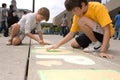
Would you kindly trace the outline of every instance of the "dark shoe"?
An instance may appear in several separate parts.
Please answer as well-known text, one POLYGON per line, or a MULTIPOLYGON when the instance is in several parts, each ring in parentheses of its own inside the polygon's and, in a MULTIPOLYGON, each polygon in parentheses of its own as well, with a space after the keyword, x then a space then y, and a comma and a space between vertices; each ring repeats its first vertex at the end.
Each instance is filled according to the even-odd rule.
POLYGON ((114 38, 115 41, 117 38, 114 38))

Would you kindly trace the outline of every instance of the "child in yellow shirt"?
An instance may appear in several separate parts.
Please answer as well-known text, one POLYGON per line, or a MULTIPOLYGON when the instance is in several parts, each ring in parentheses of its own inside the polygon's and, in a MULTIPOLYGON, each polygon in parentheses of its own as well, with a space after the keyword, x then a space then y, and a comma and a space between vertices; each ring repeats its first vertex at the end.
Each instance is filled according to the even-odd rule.
POLYGON ((108 54, 107 54, 106 50, 107 51, 109 44, 110 37, 112 37, 114 33, 114 30, 112 24, 112 20, 111 20, 106 7, 98 2, 89 2, 86 0, 66 0, 65 3, 66 10, 70 11, 74 14, 73 19, 73 21, 71 29, 68 35, 55 45, 49 48, 48 49, 48 50, 53 49, 55 49, 59 47, 67 42, 72 39, 75 34, 75 33, 80 31, 83 33, 79 35, 79 36, 74 39, 71 45, 74 48, 81 48, 82 46, 83 50, 83 51, 87 52, 91 52, 100 51, 99 56, 101 57, 112 58, 112 55, 108 54))

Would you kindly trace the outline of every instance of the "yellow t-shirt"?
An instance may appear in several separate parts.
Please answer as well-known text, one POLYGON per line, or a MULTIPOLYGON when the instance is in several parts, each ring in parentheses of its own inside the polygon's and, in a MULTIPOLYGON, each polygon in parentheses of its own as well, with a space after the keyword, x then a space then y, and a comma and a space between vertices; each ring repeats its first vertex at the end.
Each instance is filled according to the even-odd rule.
MULTIPOLYGON (((113 29, 112 21, 108 13, 108 12, 107 8, 98 2, 89 2, 88 5, 88 9, 85 15, 83 15, 93 20, 101 25, 101 27, 105 27, 106 25, 110 24, 110 35, 113 36, 114 32, 114 27, 113 29)), ((80 29, 78 25, 78 21, 79 17, 75 15, 73 17, 73 22, 70 32, 78 32, 80 29)))

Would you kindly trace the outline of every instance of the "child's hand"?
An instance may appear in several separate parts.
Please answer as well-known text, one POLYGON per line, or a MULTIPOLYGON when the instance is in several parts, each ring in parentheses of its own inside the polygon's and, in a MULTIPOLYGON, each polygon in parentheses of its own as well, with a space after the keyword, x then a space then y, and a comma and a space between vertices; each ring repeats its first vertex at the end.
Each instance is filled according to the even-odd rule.
POLYGON ((112 57, 114 56, 106 53, 100 53, 99 55, 100 57, 104 57, 110 59, 114 58, 112 57))
POLYGON ((47 47, 47 51, 51 50, 52 49, 57 49, 59 47, 56 45, 54 45, 52 46, 48 48, 47 47))
POLYGON ((43 40, 39 40, 39 44, 44 45, 45 45, 44 41, 43 40))

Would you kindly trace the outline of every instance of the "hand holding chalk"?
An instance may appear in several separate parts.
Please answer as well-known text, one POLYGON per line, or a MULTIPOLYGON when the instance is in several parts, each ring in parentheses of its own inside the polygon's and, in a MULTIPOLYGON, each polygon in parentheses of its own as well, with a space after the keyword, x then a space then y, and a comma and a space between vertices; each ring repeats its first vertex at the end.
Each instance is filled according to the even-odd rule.
POLYGON ((57 45, 53 45, 53 46, 47 48, 47 52, 48 51, 52 49, 57 49, 59 47, 57 45))

